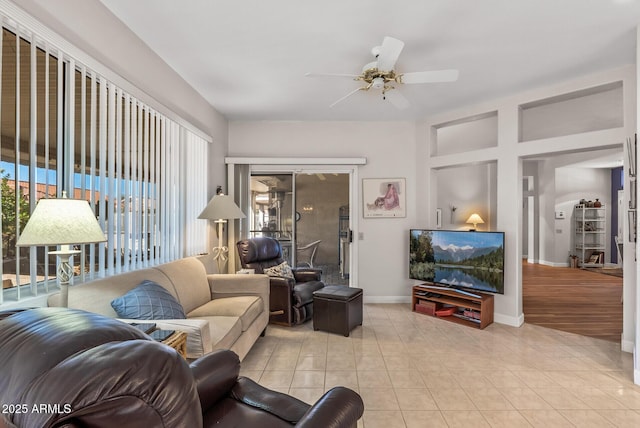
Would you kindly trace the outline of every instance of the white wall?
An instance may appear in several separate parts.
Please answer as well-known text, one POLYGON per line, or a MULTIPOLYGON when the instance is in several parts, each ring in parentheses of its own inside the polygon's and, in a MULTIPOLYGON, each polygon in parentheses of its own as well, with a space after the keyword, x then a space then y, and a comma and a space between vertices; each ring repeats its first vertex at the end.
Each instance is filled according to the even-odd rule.
MULTIPOLYGON (((419 147, 419 153, 424 153, 425 158, 417 162, 428 171, 420 175, 430 179, 429 190, 424 193, 430 203, 423 212, 415 213, 418 218, 425 216, 431 221, 437 207, 439 188, 432 178, 443 168, 493 162, 497 162, 497 213, 497 229, 505 232, 505 294, 495 296, 495 321, 518 326, 525 320, 522 310, 522 211, 522 164, 524 159, 533 159, 558 154, 576 153, 606 148, 621 147, 627 137, 635 135, 636 96, 635 67, 629 66, 579 78, 557 85, 534 89, 527 92, 442 114, 427 119, 419 128, 425 134, 418 136, 426 147, 435 147, 436 130, 444 124, 471 117, 486 115, 498 111, 498 142, 496 147, 474 148, 460 153, 429 156, 430 151, 419 147), (539 100, 619 81, 623 82, 624 118, 620 127, 522 142, 519 127, 521 106, 539 100)), ((553 213, 555 208, 555 199, 543 205, 544 199, 541 195, 548 189, 555 189, 555 173, 540 175, 540 219, 539 230, 541 246, 551 242, 555 246, 554 229, 553 213)), ((627 321, 633 318, 633 308, 625 307, 625 326, 628 332, 631 327, 627 321)), ((635 287, 634 280, 625 278, 625 287, 635 287)), ((555 253, 555 248, 549 248, 546 253, 555 253)))
POLYGON ((611 170, 600 168, 582 168, 565 167, 556 169, 555 211, 563 210, 567 215, 563 220, 555 219, 555 251, 553 262, 564 266, 568 265, 568 254, 578 255, 575 249, 575 230, 574 223, 575 217, 574 206, 583 198, 590 202, 598 199, 606 209, 607 217, 605 243, 606 247, 605 254, 605 262, 610 263, 610 256, 611 196, 611 170))
MULTIPOLYGON (((539 263, 551 266, 568 266, 568 253, 575 254, 574 245, 574 207, 582 198, 593 201, 597 198, 609 208, 607 214, 610 225, 610 214, 611 170, 607 168, 579 167, 577 165, 596 159, 608 158, 613 153, 617 153, 622 158, 623 147, 609 150, 596 150, 578 153, 550 155, 536 162, 537 166, 536 170, 529 169, 528 174, 535 173, 534 179, 538 184, 539 188, 536 194, 536 202, 539 206, 538 218, 539 234, 538 240, 539 248, 539 263), (565 211, 565 219, 556 219, 554 214, 558 211, 565 211)), ((609 261, 609 253, 607 249, 606 254, 609 261)), ((608 236, 606 244, 609 245, 608 236)))
MULTIPOLYGON (((364 236, 358 243, 358 284, 353 284, 364 289, 365 301, 409 301, 410 291, 410 282, 408 278, 408 230, 416 225, 416 172, 415 163, 416 141, 415 124, 408 122, 265 122, 231 122, 229 126, 229 156, 250 157, 366 157, 368 163, 358 169, 359 178, 406 178, 407 188, 407 216, 403 218, 385 218, 365 219, 360 215, 357 219, 357 230, 364 236)), ((359 196, 358 203, 361 208, 363 199, 359 196)), ((361 191, 361 183, 356 187, 361 191)))
POLYGON ((495 219, 492 214, 496 209, 495 203, 491 197, 496 187, 496 162, 492 163, 444 168, 436 171, 436 175, 438 191, 437 198, 437 207, 442 209, 442 229, 455 229, 467 230, 473 226, 465 222, 471 214, 478 213, 485 223, 477 225, 479 231, 495 230, 496 226, 495 219), (457 208, 453 212, 452 207, 457 208))

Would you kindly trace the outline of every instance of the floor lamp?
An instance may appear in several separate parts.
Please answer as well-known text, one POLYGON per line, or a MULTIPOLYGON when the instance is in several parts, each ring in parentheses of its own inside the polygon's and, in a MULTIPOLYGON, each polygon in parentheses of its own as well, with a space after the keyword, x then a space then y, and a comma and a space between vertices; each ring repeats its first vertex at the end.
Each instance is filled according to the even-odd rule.
POLYGON ((246 217, 230 196, 219 193, 213 197, 198 217, 198 219, 206 219, 213 220, 217 224, 218 246, 213 248, 213 257, 217 264, 218 269, 218 273, 222 273, 222 267, 227 260, 229 251, 228 246, 222 245, 223 233, 223 226, 229 219, 238 219, 246 217))
POLYGON ((102 242, 106 241, 104 234, 90 206, 86 200, 74 199, 67 199, 63 193, 63 198, 44 198, 39 200, 16 244, 17 247, 40 246, 60 246, 60 250, 48 252, 58 256, 57 277, 59 281, 61 291, 60 298, 60 304, 64 307, 68 307, 68 290, 69 282, 73 275, 73 269, 70 263, 70 257, 82 251, 72 250, 71 244, 85 244, 102 242))

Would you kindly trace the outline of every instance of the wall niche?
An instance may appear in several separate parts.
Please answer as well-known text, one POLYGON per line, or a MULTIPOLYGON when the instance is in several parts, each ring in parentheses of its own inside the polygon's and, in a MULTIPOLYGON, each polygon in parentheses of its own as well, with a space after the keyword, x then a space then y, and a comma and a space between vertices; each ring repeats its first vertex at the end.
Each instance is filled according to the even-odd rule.
POLYGON ((432 156, 450 155, 497 146, 498 136, 498 115, 496 111, 486 113, 477 115, 435 125, 433 129, 435 136, 431 151, 432 156))
POLYGON ((623 126, 623 85, 622 80, 610 83, 588 88, 526 103, 519 106, 520 133, 519 142, 524 142, 621 127, 623 126))

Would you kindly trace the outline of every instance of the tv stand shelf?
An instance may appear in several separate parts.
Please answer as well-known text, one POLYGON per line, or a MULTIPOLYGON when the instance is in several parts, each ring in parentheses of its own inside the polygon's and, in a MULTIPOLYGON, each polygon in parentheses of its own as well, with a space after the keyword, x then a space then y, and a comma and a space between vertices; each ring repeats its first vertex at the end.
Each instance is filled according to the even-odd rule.
POLYGON ((441 310, 446 307, 454 307, 455 311, 451 316, 438 317, 446 320, 473 327, 483 329, 493 322, 494 306, 494 295, 477 292, 474 290, 469 292, 460 290, 447 288, 429 284, 421 284, 412 287, 412 312, 428 313, 421 308, 441 310), (464 314, 465 310, 467 313, 466 317, 464 314))

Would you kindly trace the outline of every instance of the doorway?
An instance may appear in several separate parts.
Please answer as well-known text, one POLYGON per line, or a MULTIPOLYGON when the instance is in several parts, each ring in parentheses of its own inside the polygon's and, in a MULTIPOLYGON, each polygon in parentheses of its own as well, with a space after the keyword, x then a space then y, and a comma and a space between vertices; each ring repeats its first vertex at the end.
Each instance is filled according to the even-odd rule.
MULTIPOLYGON (((523 310, 526 322, 539 325, 616 342, 620 342, 623 329, 623 306, 622 302, 623 280, 617 273, 623 271, 616 258, 617 249, 615 245, 604 244, 610 235, 612 243, 621 234, 618 213, 620 194, 617 187, 614 173, 622 162, 622 152, 619 148, 557 155, 549 157, 523 160, 522 253, 523 310), (583 252, 586 247, 582 228, 576 222, 575 206, 581 206, 581 199, 594 200, 603 199, 601 212, 607 213, 600 221, 602 238, 596 242, 603 246, 601 266, 591 266, 585 262, 583 252), (597 318, 591 314, 599 314, 597 318)), ((596 245, 588 241, 589 246, 596 245)))
POLYGON ((253 166, 250 173, 249 198, 249 237, 269 236, 276 239, 280 242, 283 252, 283 257, 291 266, 317 268, 322 270, 324 283, 349 285, 351 235, 350 230, 350 186, 351 178, 349 173, 330 171, 266 171, 253 166))

